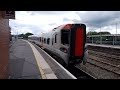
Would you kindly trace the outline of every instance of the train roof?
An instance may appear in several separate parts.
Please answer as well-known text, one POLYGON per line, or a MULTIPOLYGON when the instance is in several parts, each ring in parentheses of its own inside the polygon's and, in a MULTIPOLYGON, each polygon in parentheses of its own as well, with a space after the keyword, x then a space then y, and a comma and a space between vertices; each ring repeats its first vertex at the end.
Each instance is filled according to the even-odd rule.
POLYGON ((77 24, 81 24, 82 26, 82 23, 72 23, 70 24, 64 24, 52 29, 52 30, 46 33, 44 33, 40 36, 43 37, 41 36, 45 37, 49 37, 56 32, 60 32, 60 30, 65 29, 70 29, 73 25, 77 24))
POLYGON ((83 23, 73 23, 69 24, 64 24, 59 26, 53 29, 59 29, 57 28, 62 29, 64 29, 62 28, 68 29, 75 25, 75 24, 79 24, 83 25, 83 23))

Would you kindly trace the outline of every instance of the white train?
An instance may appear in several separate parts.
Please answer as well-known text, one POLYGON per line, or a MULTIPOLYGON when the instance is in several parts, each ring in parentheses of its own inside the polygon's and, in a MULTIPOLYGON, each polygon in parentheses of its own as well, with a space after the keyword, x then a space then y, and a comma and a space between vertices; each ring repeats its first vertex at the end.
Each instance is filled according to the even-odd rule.
MULTIPOLYGON (((63 65, 68 66, 77 64, 82 62, 85 63, 87 58, 86 59, 87 52, 85 47, 86 39, 86 25, 84 24, 65 24, 53 29, 53 30, 47 33, 43 33, 39 38, 35 39, 35 36, 34 38, 30 37, 29 39, 35 40, 39 41, 39 46, 40 44, 41 48, 47 50, 53 54, 59 57, 61 61, 59 62, 63 65)), ((34 42, 35 44, 35 41, 34 42)))

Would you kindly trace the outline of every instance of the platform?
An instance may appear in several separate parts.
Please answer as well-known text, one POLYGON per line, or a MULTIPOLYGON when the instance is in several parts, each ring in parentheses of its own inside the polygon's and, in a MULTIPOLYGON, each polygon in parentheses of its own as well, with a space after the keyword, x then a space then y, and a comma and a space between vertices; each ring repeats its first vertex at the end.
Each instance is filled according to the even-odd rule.
POLYGON ((23 40, 19 40, 19 39, 17 40, 12 42, 10 49, 10 53, 9 68, 9 78, 12 79, 57 79, 56 75, 54 73, 50 67, 43 58, 33 45, 27 41, 23 40))
POLYGON ((111 45, 99 44, 94 44, 88 43, 85 45, 96 46, 108 48, 119 49, 120 49, 120 46, 118 45, 111 45))
MULTIPOLYGON (((35 44, 28 41, 30 40, 17 39, 19 40, 13 40, 10 46, 10 52, 9 69, 9 79, 78 79, 74 76, 61 65, 54 59, 39 47, 35 44)), ((37 45, 39 43, 38 41, 37 45)))

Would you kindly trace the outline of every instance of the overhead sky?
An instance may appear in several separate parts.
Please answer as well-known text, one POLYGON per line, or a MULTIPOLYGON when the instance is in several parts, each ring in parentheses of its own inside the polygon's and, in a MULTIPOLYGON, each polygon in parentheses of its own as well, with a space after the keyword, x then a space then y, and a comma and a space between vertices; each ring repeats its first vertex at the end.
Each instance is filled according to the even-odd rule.
POLYGON ((100 31, 100 27, 101 29, 101 31, 108 31, 113 34, 116 34, 116 25, 117 27, 117 34, 120 34, 120 11, 16 11, 16 18, 15 20, 11 20, 10 18, 10 25, 12 29, 11 30, 12 34, 18 34, 30 32, 34 34, 39 36, 42 32, 43 33, 47 32, 60 25, 68 23, 82 23, 86 24, 87 28, 87 32, 90 31, 100 31))

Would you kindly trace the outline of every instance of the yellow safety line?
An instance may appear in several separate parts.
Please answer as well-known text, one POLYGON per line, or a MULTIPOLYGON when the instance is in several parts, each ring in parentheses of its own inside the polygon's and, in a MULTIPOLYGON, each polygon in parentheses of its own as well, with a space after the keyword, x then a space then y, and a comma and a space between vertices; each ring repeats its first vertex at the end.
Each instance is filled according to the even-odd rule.
POLYGON ((31 47, 34 54, 35 58, 37 62, 37 64, 39 68, 39 70, 41 74, 42 79, 46 79, 46 77, 44 71, 43 71, 41 66, 38 62, 38 59, 35 53, 35 48, 37 50, 32 44, 25 40, 22 41, 26 41, 31 47))

